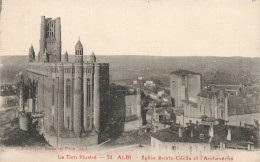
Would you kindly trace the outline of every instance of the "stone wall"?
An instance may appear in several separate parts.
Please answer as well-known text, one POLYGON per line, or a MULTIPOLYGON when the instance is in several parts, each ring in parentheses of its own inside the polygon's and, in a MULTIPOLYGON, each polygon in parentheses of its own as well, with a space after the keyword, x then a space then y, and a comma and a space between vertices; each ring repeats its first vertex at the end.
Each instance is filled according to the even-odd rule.
POLYGON ((248 114, 238 115, 228 116, 227 120, 229 121, 228 124, 229 125, 231 125, 240 126, 240 122, 241 123, 241 127, 242 125, 243 127, 245 123, 253 125, 255 124, 254 120, 258 120, 258 123, 260 118, 260 113, 251 113, 253 114, 248 114))
POLYGON ((161 152, 174 153, 183 153, 191 155, 194 155, 204 153, 207 151, 210 151, 210 144, 208 143, 197 143, 179 142, 164 142, 160 141, 153 137, 151 137, 151 147, 152 151, 158 152, 157 151, 161 152))
POLYGON ((125 122, 124 127, 124 131, 129 131, 140 128, 142 125, 142 120, 133 120, 135 121, 125 122))

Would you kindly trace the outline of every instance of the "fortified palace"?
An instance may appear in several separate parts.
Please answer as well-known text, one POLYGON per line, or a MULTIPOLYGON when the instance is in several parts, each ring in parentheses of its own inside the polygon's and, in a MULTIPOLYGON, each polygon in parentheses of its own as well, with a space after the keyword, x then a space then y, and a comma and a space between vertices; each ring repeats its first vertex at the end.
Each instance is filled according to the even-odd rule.
POLYGON ((244 126, 245 125, 254 125, 259 119, 260 106, 259 89, 259 84, 254 84, 256 85, 246 87, 241 85, 208 85, 202 88, 201 80, 202 76, 201 74, 186 70, 181 69, 171 73, 170 78, 170 84, 171 96, 174 100, 173 104, 176 109, 183 111, 183 117, 177 117, 178 122, 183 125, 190 122, 194 123, 199 122, 200 124, 204 117, 213 120, 220 119, 226 121, 230 125, 244 126))
POLYGON ((98 63, 93 52, 86 62, 83 60, 83 46, 79 39, 75 46, 75 61, 70 63, 67 51, 62 58, 61 51, 61 18, 54 19, 41 17, 40 49, 37 59, 33 47, 29 48, 29 60, 28 67, 25 72, 21 76, 22 81, 21 83, 19 116, 20 128, 24 130, 30 130, 31 126, 36 128, 52 146, 64 146, 72 145, 83 146, 97 144, 99 143, 99 134, 105 129, 109 116, 109 63, 98 63))

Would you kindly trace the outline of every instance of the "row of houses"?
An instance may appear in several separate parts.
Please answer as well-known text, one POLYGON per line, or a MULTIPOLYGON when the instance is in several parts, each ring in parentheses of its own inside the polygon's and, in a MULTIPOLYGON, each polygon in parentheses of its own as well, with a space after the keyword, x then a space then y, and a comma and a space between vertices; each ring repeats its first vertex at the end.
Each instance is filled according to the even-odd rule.
POLYGON ((134 126, 127 130, 138 129, 147 129, 152 130, 151 143, 151 148, 178 152, 190 150, 191 154, 195 154, 209 150, 231 148, 248 150, 252 150, 256 147, 259 147, 259 127, 258 122, 260 115, 260 86, 256 84, 252 86, 245 87, 241 85, 206 85, 202 88, 201 81, 201 74, 184 70, 179 70, 171 73, 170 90, 170 96, 171 104, 164 106, 158 104, 161 100, 165 93, 161 91, 157 94, 142 90, 145 96, 149 98, 149 104, 145 108, 142 103, 142 110, 138 115, 136 109, 138 100, 133 96, 126 96, 126 119, 130 119, 125 121, 125 128, 129 128, 129 124, 134 126), (138 123, 137 115, 141 116, 142 124, 138 123))

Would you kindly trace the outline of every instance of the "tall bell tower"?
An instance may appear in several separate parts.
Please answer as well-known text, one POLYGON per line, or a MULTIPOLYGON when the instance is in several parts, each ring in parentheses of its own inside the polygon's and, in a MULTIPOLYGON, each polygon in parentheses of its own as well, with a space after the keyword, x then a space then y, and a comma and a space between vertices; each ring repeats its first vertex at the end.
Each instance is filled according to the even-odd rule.
POLYGON ((54 63, 62 62, 61 61, 61 21, 59 17, 55 19, 47 18, 46 20, 45 16, 42 16, 41 19, 41 26, 40 45, 40 51, 38 56, 38 60, 39 62, 43 62, 43 57, 47 57, 43 55, 46 49, 46 54, 48 55, 48 59, 47 62, 54 63))

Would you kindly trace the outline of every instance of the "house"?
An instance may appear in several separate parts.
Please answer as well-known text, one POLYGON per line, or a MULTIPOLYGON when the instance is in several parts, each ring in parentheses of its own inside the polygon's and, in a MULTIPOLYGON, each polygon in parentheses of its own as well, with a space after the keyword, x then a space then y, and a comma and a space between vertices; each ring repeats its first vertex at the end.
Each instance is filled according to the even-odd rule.
POLYGON ((241 91, 239 95, 229 96, 227 102, 227 108, 228 106, 227 113, 227 119, 225 120, 228 120, 230 125, 243 126, 246 124, 254 125, 257 122, 259 122, 260 116, 260 88, 256 87, 246 87, 241 90, 241 91))
POLYGON ((155 87, 155 83, 152 81, 146 81, 144 84, 144 86, 153 87, 155 87))
MULTIPOLYGON (((179 108, 183 110, 182 116, 178 116, 177 119, 178 123, 183 123, 184 126, 190 119, 193 123, 200 122, 200 117, 204 115, 208 117, 212 117, 216 119, 220 119, 228 121, 230 120, 235 122, 229 122, 230 125, 238 121, 233 121, 240 118, 232 118, 231 116, 235 114, 232 111, 240 111, 238 105, 243 105, 245 106, 244 102, 257 104, 257 93, 254 93, 253 97, 250 99, 250 95, 249 92, 246 92, 248 95, 241 91, 241 88, 238 93, 238 86, 234 86, 230 85, 228 86, 222 85, 224 86, 216 85, 218 86, 211 85, 203 89, 197 94, 197 98, 196 102, 188 100, 181 100, 181 105, 179 108), (248 101, 252 100, 252 102, 248 101)), ((241 118, 251 120, 247 122, 251 124, 255 121, 253 120, 247 115, 243 118, 242 116, 241 118)), ((251 114, 254 120, 260 114, 251 114)), ((258 109, 257 106, 253 106, 254 110, 253 113, 256 113, 258 109)), ((242 112, 238 113, 235 113, 237 115, 241 115, 242 112)), ((246 121, 241 121, 242 123, 246 123, 246 121)))
MULTIPOLYGON (((210 139, 209 137, 205 137, 201 138, 194 135, 193 131, 180 127, 176 126, 165 129, 161 130, 160 130, 153 134, 152 133, 151 140, 151 147, 152 151, 163 151, 169 153, 174 153, 178 154, 185 153, 187 154, 187 150, 188 151, 190 155, 199 154, 210 150, 210 145, 209 141, 210 139)), ((207 130, 209 129, 204 129, 207 130)))
POLYGON ((215 125, 194 124, 190 123, 187 127, 183 127, 179 125, 172 125, 166 129, 160 130, 151 135, 151 148, 156 151, 160 150, 165 152, 176 153, 187 153, 187 149, 191 155, 196 155, 201 154, 207 151, 217 149, 224 149, 228 148, 231 149, 235 149, 254 150, 255 146, 257 146, 257 136, 255 132, 255 129, 244 127, 230 126, 221 124, 215 125))

